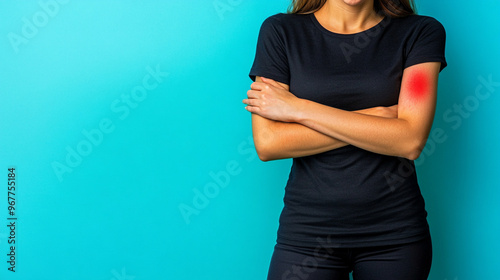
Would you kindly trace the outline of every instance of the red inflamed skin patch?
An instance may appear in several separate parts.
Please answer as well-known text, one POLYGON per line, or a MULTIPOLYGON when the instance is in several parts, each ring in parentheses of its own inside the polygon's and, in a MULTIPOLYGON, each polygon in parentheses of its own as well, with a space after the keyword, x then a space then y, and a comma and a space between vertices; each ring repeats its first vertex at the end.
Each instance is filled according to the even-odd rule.
POLYGON ((429 78, 425 73, 421 71, 417 71, 417 72, 412 73, 408 84, 408 89, 410 92, 411 97, 416 100, 420 100, 424 98, 425 96, 429 94, 430 82, 429 78))

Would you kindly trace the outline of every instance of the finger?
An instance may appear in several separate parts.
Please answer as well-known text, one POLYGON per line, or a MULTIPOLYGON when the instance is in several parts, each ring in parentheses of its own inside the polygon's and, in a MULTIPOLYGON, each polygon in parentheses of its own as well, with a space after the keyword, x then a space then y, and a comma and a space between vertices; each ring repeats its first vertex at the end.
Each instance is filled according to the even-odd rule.
POLYGON ((262 81, 267 84, 280 88, 282 88, 282 86, 277 82, 272 79, 267 78, 263 77, 261 77, 262 81))
POLYGON ((260 108, 252 106, 246 106, 245 109, 250 112, 253 113, 258 114, 260 112, 260 108))
POLYGON ((259 100, 253 99, 243 99, 243 101, 242 102, 247 105, 252 106, 257 106, 259 104, 258 101, 259 100))
POLYGON ((248 90, 247 93, 247 97, 250 98, 260 98, 261 92, 261 91, 252 90, 248 90))
POLYGON ((262 82, 255 82, 253 83, 252 83, 250 87, 251 87, 252 90, 263 90, 265 88, 266 84, 262 82))

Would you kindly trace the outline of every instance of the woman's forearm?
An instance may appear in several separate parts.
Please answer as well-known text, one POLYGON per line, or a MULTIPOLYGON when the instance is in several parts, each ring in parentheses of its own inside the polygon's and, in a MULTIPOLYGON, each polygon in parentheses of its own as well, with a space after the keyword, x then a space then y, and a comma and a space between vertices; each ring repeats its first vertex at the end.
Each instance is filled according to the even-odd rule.
POLYGON ((314 130, 303 125, 295 123, 286 123, 267 119, 255 114, 252 115, 253 136, 258 156, 263 161, 267 161, 281 159, 302 157, 316 154, 342 147, 348 145, 343 142, 314 130))
POLYGON ((374 116, 365 115, 338 109, 326 106, 306 100, 303 100, 302 110, 297 122, 324 134, 344 142, 372 152, 387 155, 403 157, 410 159, 416 159, 419 155, 425 144, 426 138, 430 129, 430 124, 425 131, 412 127, 412 123, 402 118, 395 118, 391 119, 374 116))
MULTIPOLYGON (((266 161, 289 158, 294 158, 314 155, 336 149, 342 147, 347 146, 348 144, 333 137, 324 134, 301 124, 297 123, 288 123, 270 120, 256 114, 252 114, 252 122, 255 146, 260 159, 266 161)), ((397 118, 397 106, 391 107, 379 107, 356 111, 361 114, 374 115, 386 118, 397 118)))

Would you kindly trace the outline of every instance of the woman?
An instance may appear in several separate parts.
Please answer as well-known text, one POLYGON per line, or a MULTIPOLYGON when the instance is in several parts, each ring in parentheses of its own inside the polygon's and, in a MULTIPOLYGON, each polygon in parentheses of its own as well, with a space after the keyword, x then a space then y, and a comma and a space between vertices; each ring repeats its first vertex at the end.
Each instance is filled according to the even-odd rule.
POLYGON ((413 161, 418 157, 424 146, 432 125, 436 103, 438 74, 447 64, 444 56, 445 32, 441 24, 433 18, 415 15, 411 0, 296 0, 292 2, 290 13, 274 15, 265 20, 260 31, 255 60, 249 75, 255 80, 243 101, 251 114, 255 146, 260 159, 264 161, 293 157, 293 163, 286 188, 277 241, 271 261, 268 279, 283 279, 346 280, 352 271, 355 280, 375 279, 392 280, 427 279, 431 265, 432 249, 424 202, 419 189, 413 161))

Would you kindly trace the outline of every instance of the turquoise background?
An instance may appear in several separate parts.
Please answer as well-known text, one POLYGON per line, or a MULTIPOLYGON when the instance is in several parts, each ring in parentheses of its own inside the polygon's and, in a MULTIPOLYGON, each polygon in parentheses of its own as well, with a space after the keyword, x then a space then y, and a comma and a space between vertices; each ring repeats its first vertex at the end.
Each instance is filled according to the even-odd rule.
MULTIPOLYGON (((291 161, 259 162, 252 145, 250 119, 241 102, 251 82, 247 75, 253 59, 259 26, 267 16, 285 11, 289 1, 238 0, 202 1, 41 1, 0 1, 0 164, 0 186, 0 266, 0 279, 24 280, 93 279, 119 280, 162 279, 265 279, 275 240, 284 187, 291 161), (16 167, 16 273, 8 272, 7 167, 16 167), (57 175, 53 166, 63 167, 57 175), (183 216, 180 209, 192 213, 183 216), (209 197, 199 196, 206 191, 209 197)), ((434 139, 417 163, 422 192, 426 200, 434 246, 434 259, 430 280, 500 280, 500 183, 498 178, 500 133, 496 113, 500 104, 500 86, 481 90, 482 100, 474 96, 482 77, 500 82, 500 23, 498 19, 500 2, 491 0, 478 3, 462 0, 419 0, 419 13, 437 18, 447 29, 447 57, 449 65, 440 75, 439 98, 434 127, 445 135, 444 139, 434 139), (454 106, 465 103, 462 115, 453 111, 454 106)))

